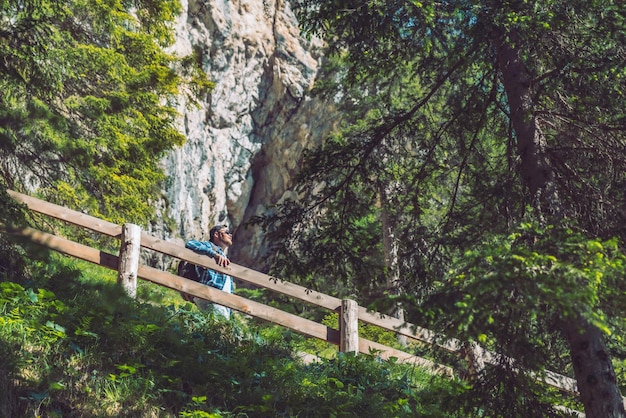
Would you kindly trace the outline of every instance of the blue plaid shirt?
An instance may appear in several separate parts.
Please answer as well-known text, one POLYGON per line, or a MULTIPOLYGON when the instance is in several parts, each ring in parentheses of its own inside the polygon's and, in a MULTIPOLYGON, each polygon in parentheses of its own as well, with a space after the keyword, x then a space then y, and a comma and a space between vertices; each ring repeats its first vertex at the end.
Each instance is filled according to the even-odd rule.
MULTIPOLYGON (((228 275, 210 269, 206 269, 196 266, 197 271, 199 274, 201 283, 214 287, 223 291, 226 286, 226 290, 232 292, 233 287, 232 284, 232 278, 228 275)), ((207 255, 213 258, 218 254, 226 257, 226 256, 221 247, 209 241, 203 241, 191 240, 186 243, 186 248, 190 249, 198 253, 207 255)))

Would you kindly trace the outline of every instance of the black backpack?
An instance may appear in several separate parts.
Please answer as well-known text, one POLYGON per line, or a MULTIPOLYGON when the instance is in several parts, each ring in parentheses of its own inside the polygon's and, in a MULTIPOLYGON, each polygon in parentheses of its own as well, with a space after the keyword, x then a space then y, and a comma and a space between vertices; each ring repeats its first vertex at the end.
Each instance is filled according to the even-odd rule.
MULTIPOLYGON (((188 262, 181 260, 178 265, 177 270, 177 274, 182 277, 198 282, 200 281, 204 273, 205 269, 188 262)), ((182 297, 185 301, 193 301, 194 296, 181 291, 180 293, 182 297)))

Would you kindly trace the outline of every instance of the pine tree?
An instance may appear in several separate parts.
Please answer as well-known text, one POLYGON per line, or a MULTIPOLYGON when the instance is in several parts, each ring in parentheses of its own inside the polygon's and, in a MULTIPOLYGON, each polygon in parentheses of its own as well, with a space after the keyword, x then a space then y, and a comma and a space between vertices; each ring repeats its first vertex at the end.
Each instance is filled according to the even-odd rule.
MULTIPOLYGON (((366 196, 375 196, 376 184, 395 185, 400 178, 405 187, 388 200, 400 242, 401 277, 407 294, 424 323, 429 314, 458 337, 490 344, 507 355, 520 354, 520 364, 537 369, 562 364, 559 354, 567 347, 587 417, 625 416, 614 366, 608 358, 619 353, 607 347, 605 339, 616 331, 624 310, 607 311, 611 297, 621 299, 610 287, 620 283, 609 279, 622 270, 619 260, 598 271, 597 282, 580 275, 578 267, 559 268, 535 281, 532 268, 518 273, 535 285, 516 288, 499 281, 496 299, 486 298, 495 282, 480 279, 481 273, 500 274, 505 281, 511 267, 501 263, 499 272, 488 266, 472 270, 470 252, 489 240, 516 236, 528 221, 541 232, 528 233, 514 245, 569 265, 574 249, 564 246, 557 257, 545 242, 566 242, 580 232, 579 242, 601 242, 612 237, 626 238, 623 219, 625 170, 626 120, 623 114, 626 67, 623 47, 626 6, 614 1, 475 2, 325 1, 295 1, 303 29, 324 36, 337 71, 332 92, 341 91, 346 99, 346 116, 346 128, 309 157, 303 176, 300 200, 283 205, 278 226, 297 232, 307 244, 277 248, 287 254, 296 247, 315 254, 317 246, 303 232, 318 229, 316 236, 328 237, 333 223, 316 217, 332 215, 344 241, 354 229, 355 214, 377 216, 366 196), (502 326, 489 334, 480 319, 490 312, 506 313, 517 320, 519 328, 502 326), (546 354, 549 340, 560 350, 543 358, 522 355, 530 347, 546 354), (540 329, 537 337, 515 345, 517 330, 540 329), (534 307, 518 311, 515 304, 524 299, 536 301, 534 307), (549 294, 541 291, 555 276, 561 279, 549 294), (351 208, 341 217, 340 207, 351 208), (464 276, 463 271, 472 271, 473 277, 464 276), (546 308, 560 305, 561 311, 546 308), (479 305, 486 300, 493 305, 479 305)), ((535 400, 538 409, 542 395, 536 387, 517 399, 522 412, 535 400)), ((351 245, 350 257, 336 257, 339 264, 358 259, 359 245, 351 245)), ((535 258, 537 270, 546 266, 535 258)))

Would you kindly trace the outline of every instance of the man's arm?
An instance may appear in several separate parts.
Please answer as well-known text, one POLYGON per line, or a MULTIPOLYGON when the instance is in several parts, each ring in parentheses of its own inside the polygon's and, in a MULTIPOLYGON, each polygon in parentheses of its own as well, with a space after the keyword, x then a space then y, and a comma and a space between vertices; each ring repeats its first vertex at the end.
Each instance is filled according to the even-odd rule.
POLYGON ((190 249, 198 253, 207 255, 213 258, 217 253, 214 246, 211 242, 204 242, 195 240, 191 240, 186 243, 186 248, 190 249))
POLYGON ((223 267, 227 266, 230 262, 227 257, 221 254, 216 251, 216 246, 210 242, 206 242, 194 240, 191 240, 186 243, 186 248, 190 249, 198 253, 208 255, 216 260, 217 264, 223 267))

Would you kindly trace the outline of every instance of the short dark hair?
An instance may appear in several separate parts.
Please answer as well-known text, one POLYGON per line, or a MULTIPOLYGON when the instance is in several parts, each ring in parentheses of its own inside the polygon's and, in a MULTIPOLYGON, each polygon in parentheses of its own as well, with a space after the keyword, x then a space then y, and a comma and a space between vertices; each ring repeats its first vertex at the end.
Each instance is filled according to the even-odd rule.
POLYGON ((223 229, 227 229, 228 227, 229 226, 225 225, 221 224, 223 225, 216 225, 211 228, 209 233, 210 237, 209 236, 209 241, 213 242, 213 240, 215 233, 220 231, 223 229))

